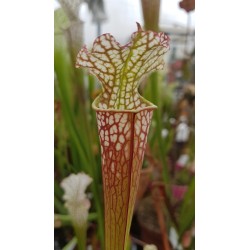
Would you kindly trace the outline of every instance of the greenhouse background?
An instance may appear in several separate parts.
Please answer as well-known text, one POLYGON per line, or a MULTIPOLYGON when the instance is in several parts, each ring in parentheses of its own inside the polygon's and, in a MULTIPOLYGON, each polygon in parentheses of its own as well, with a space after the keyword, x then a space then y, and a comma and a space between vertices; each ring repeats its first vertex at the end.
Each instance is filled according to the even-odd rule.
MULTIPOLYGON (((84 23, 84 27, 83 29, 84 33, 83 40, 86 45, 91 46, 95 38, 99 35, 105 33, 110 33, 114 35, 121 44, 125 44, 128 40, 130 36, 135 29, 135 22, 143 23, 143 15, 140 1, 126 0, 108 0, 99 2, 103 2, 103 13, 101 10, 100 19, 100 28, 98 28, 98 24, 95 19, 93 12, 89 11, 87 1, 83 2, 79 10, 79 17, 84 23)), ((188 42, 187 46, 189 51, 193 49, 194 45, 195 15, 194 11, 188 13, 179 7, 179 1, 177 0, 170 1, 162 0, 160 9, 159 24, 160 30, 170 33, 172 42, 171 47, 184 48, 187 32, 188 34, 188 42)), ((178 59, 183 57, 183 49, 179 49, 177 55, 178 59)), ((60 7, 59 1, 54 0, 54 8, 56 9, 60 7)), ((171 50, 169 54, 173 53, 171 50)))

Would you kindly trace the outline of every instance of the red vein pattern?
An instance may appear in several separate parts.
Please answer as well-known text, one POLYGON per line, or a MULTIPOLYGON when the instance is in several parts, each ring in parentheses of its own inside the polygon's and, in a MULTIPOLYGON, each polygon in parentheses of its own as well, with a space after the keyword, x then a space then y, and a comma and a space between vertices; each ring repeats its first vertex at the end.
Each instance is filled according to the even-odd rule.
POLYGON ((88 68, 90 72, 98 78, 102 85, 102 92, 95 103, 97 108, 107 109, 132 110, 148 106, 148 103, 138 94, 138 88, 140 81, 144 76, 153 71, 163 69, 164 63, 163 56, 169 49, 169 37, 162 32, 158 33, 151 31, 143 31, 138 23, 138 31, 133 33, 130 42, 124 46, 120 45, 111 34, 107 33, 100 36, 94 42, 92 50, 89 52, 85 45, 80 51, 77 56, 76 67, 84 67, 88 68))
POLYGON ((136 195, 138 187, 141 167, 144 155, 149 127, 153 112, 153 108, 142 110, 138 112, 127 112, 97 111, 97 116, 99 136, 101 142, 102 160, 102 169, 104 190, 105 208, 105 250, 121 250, 126 249, 125 245, 128 240, 130 227, 136 195))

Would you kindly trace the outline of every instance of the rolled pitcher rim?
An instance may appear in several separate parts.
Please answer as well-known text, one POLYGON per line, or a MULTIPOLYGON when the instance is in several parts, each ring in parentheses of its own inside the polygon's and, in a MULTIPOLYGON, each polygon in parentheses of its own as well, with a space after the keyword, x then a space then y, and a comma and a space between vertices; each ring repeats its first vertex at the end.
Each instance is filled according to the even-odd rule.
POLYGON ((122 109, 106 108, 98 108, 96 105, 96 103, 99 99, 101 95, 100 95, 93 101, 92 106, 92 107, 95 111, 108 112, 131 113, 138 113, 144 110, 154 110, 158 108, 157 106, 152 103, 141 96, 139 97, 145 102, 149 105, 141 108, 134 109, 128 110, 130 109, 122 109))

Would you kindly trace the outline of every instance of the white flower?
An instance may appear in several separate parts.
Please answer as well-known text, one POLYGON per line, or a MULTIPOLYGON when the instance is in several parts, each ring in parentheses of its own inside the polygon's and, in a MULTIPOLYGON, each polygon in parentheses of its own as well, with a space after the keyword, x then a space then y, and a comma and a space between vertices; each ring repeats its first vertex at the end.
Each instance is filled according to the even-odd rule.
POLYGON ((146 244, 148 245, 144 245, 143 250, 157 250, 157 247, 154 245, 152 244, 150 245, 146 244))
POLYGON ((73 222, 79 226, 81 226, 85 224, 87 220, 88 212, 89 209, 91 204, 85 193, 87 186, 92 182, 92 178, 87 175, 83 173, 80 173, 76 174, 72 174, 67 177, 61 182, 61 186, 64 190, 65 194, 64 194, 63 198, 65 201, 65 206, 68 210, 70 215, 71 215, 73 222))

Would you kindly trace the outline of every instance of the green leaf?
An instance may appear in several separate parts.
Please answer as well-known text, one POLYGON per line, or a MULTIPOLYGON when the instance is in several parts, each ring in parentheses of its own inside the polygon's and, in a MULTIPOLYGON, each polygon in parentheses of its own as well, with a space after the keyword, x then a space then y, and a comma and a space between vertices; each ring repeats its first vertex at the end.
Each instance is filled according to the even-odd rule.
POLYGON ((74 237, 67 243, 68 244, 64 246, 62 250, 74 250, 77 243, 77 239, 78 238, 74 237))

